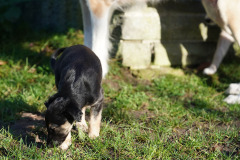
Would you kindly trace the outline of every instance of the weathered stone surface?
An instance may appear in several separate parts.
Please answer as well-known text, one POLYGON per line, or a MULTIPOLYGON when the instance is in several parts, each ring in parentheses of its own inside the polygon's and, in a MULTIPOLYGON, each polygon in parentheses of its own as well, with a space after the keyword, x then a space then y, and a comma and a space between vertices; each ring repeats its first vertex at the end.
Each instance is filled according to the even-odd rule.
POLYGON ((196 43, 192 42, 184 43, 179 42, 179 43, 174 42, 170 42, 168 43, 156 43, 154 49, 155 57, 154 61, 154 65, 162 66, 181 65, 185 66, 186 65, 190 65, 201 64, 199 63, 205 62, 212 58, 215 48, 216 43, 208 43, 200 42, 196 43))
POLYGON ((123 60, 123 65, 126 66, 130 67, 132 69, 143 69, 149 67, 151 63, 151 47, 149 43, 130 41, 122 41, 120 47, 122 52, 121 53, 123 60))
POLYGON ((155 6, 156 9, 149 8, 153 14, 153 18, 150 18, 145 15, 146 9, 136 9, 133 11, 127 11, 121 15, 117 15, 122 22, 127 22, 122 24, 122 27, 118 27, 118 29, 122 29, 119 33, 120 33, 121 45, 126 45, 120 47, 121 49, 117 51, 123 56, 123 64, 132 68, 146 68, 152 65, 154 67, 161 66, 184 65, 194 65, 209 61, 212 57, 216 47, 216 43, 220 30, 217 26, 206 26, 204 23, 205 12, 202 7, 200 0, 197 1, 181 0, 172 2, 168 1, 155 6), (147 19, 155 20, 158 23, 146 23, 147 19), (144 49, 142 43, 142 41, 147 40, 147 45, 144 49), (136 50, 141 50, 141 56, 136 55, 136 50), (152 34, 157 33, 155 36, 146 36, 146 34, 152 34), (124 41, 131 41, 131 47, 124 41), (143 63, 144 61, 143 56, 147 59, 147 63, 143 63), (159 31, 155 31, 158 27, 159 31), (132 56, 127 54, 133 54, 132 56), (145 56, 143 52, 145 52, 145 56))
MULTIPOLYGON (((161 23, 161 41, 165 42, 174 41, 183 41, 187 42, 197 41, 201 41, 204 39, 201 33, 201 25, 203 25, 204 15, 205 14, 186 14, 178 13, 180 14, 168 15, 160 15, 161 23)), ((219 31, 218 27, 211 27, 207 32, 207 41, 216 41, 216 37, 217 35, 218 37, 219 31)))
POLYGON ((159 16, 156 9, 154 8, 144 7, 139 8, 141 9, 135 9, 137 8, 131 9, 123 14, 122 18, 124 23, 122 27, 122 39, 131 40, 137 40, 141 39, 143 40, 156 39, 160 39, 160 21, 159 16))

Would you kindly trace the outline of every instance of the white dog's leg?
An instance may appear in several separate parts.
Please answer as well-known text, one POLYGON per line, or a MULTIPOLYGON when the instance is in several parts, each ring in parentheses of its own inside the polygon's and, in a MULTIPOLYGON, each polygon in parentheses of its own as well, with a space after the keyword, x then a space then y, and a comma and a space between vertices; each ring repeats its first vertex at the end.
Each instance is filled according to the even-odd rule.
POLYGON ((103 71, 103 76, 104 78, 108 71, 108 60, 109 40, 109 22, 110 16, 112 12, 111 7, 111 3, 107 1, 102 1, 100 0, 96 1, 80 0, 83 14, 84 30, 84 44, 93 50, 94 52, 99 58, 100 59, 103 71))
POLYGON ((93 28, 92 24, 91 19, 91 14, 88 1, 86 0, 80 0, 82 13, 84 34, 84 45, 85 45, 90 48, 92 49, 92 29, 93 31, 92 26, 93 28))
POLYGON ((234 40, 234 38, 226 32, 223 29, 222 31, 219 38, 216 51, 215 52, 212 63, 211 64, 209 67, 204 69, 203 73, 207 75, 211 75, 215 73, 216 73, 217 70, 219 66, 227 52, 230 46, 234 40))
POLYGON ((99 58, 100 59, 103 71, 103 76, 104 78, 108 71, 108 63, 109 39, 109 24, 110 8, 106 8, 106 9, 102 15, 101 17, 96 17, 98 16, 93 15, 93 35, 92 48, 93 50, 99 58))

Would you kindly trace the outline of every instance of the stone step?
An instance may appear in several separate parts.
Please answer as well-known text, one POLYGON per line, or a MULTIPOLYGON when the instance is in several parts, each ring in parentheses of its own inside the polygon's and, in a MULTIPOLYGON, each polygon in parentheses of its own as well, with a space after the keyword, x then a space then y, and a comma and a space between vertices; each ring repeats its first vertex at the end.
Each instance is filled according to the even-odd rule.
POLYGON ((185 66, 194 65, 209 61, 212 57, 215 50, 216 43, 212 42, 201 42, 203 43, 187 42, 184 43, 180 42, 172 42, 162 43, 154 41, 121 41, 120 44, 119 51, 121 54, 123 61, 123 65, 131 68, 132 69, 142 69, 150 67, 151 65, 158 66, 185 66))
POLYGON ((119 39, 128 40, 154 40, 159 39, 163 42, 181 41, 186 42, 208 41, 215 42, 220 32, 219 27, 215 26, 207 26, 203 23, 204 21, 205 14, 192 14, 178 13, 167 15, 166 14, 160 15, 156 12, 158 11, 154 8, 142 8, 144 9, 132 10, 128 11, 124 13, 115 15, 113 18, 114 23, 112 24, 112 28, 116 28, 122 25, 120 29, 122 29, 117 31, 118 36, 112 36, 119 39))

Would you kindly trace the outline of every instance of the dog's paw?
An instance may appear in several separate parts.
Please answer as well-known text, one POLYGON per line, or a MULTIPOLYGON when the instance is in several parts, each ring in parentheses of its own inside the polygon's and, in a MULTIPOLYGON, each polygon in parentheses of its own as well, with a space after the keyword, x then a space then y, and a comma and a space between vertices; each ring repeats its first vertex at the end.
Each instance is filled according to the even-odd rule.
POLYGON ((84 139, 86 137, 85 133, 88 132, 88 124, 87 126, 86 122, 76 122, 76 126, 78 131, 78 135, 80 139, 84 139))
POLYGON ((91 132, 88 134, 89 138, 94 139, 98 137, 99 137, 99 133, 95 132, 91 132))
POLYGON ((235 95, 239 95, 240 93, 240 83, 231 83, 225 92, 226 94, 235 95))
POLYGON ((76 126, 78 130, 80 130, 84 132, 88 132, 88 125, 87 125, 85 121, 85 123, 83 122, 76 122, 76 126))
POLYGON ((224 99, 224 103, 225 102, 229 104, 240 104, 240 95, 230 95, 224 99))
POLYGON ((208 75, 212 75, 216 73, 217 69, 215 65, 211 65, 210 67, 206 68, 203 70, 203 74, 208 75))
POLYGON ((59 146, 60 149, 65 151, 66 150, 68 149, 71 144, 71 132, 70 132, 63 143, 59 146))

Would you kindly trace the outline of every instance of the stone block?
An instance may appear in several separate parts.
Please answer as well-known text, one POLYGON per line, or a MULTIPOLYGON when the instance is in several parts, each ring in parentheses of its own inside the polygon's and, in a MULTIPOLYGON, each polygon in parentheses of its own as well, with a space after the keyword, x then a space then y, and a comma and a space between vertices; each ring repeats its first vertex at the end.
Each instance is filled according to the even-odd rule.
POLYGON ((123 14, 123 23, 124 23, 122 27, 122 39, 127 40, 145 40, 156 39, 160 39, 160 19, 157 10, 154 8, 144 7, 140 7, 142 8, 135 8, 128 11, 123 14))
POLYGON ((150 43, 146 42, 136 41, 121 41, 120 47, 122 59, 123 59, 123 65, 131 68, 132 69, 143 69, 149 67, 151 63, 151 47, 150 43))
POLYGON ((194 65, 202 63, 211 60, 214 53, 216 44, 217 43, 207 43, 201 42, 196 43, 192 42, 185 43, 177 42, 171 42, 167 43, 155 43, 154 49, 155 57, 154 61, 154 65, 161 66, 170 66, 179 65, 183 66, 190 65, 194 65))
POLYGON ((178 13, 180 14, 168 15, 160 15, 161 19, 161 42, 182 41, 184 42, 203 41, 203 40, 215 42, 219 34, 219 30, 217 26, 213 27, 207 27, 206 25, 207 32, 206 30, 206 34, 203 38, 202 31, 203 27, 204 14, 184 14, 178 13))
POLYGON ((133 69, 140 69, 147 68, 152 65, 152 67, 167 66, 174 66, 178 65, 182 66, 191 65, 196 65, 211 60, 216 47, 216 42, 219 36, 220 30, 217 26, 208 26, 204 25, 205 12, 203 9, 200 1, 181 0, 177 1, 169 1, 153 6, 155 8, 146 7, 130 9, 123 13, 118 14, 113 20, 114 24, 117 29, 112 29, 120 36, 113 36, 116 40, 116 44, 120 41, 121 46, 118 52, 123 58, 123 65, 128 66, 133 69))

